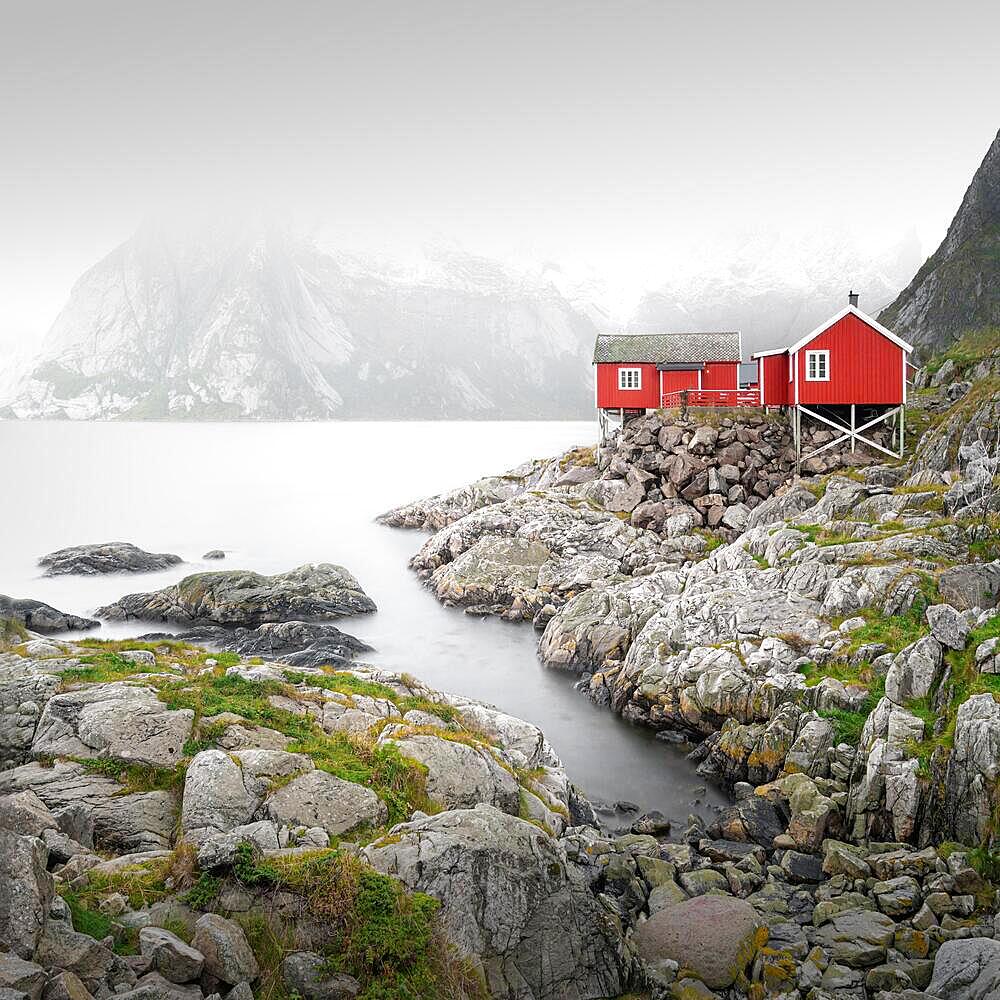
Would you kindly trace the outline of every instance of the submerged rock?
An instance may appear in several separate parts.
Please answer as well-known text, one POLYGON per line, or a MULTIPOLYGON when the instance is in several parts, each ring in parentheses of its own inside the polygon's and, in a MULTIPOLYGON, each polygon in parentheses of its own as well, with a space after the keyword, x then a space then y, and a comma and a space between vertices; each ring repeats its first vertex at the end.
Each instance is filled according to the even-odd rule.
POLYGON ((210 624, 256 626, 264 623, 314 619, 326 620, 376 611, 375 603, 365 594, 357 580, 345 568, 332 564, 305 564, 285 573, 268 576, 245 570, 192 574, 176 584, 158 591, 128 595, 96 612, 98 617, 111 620, 169 621, 184 624, 210 624))
POLYGON ((138 573, 158 571, 182 563, 181 557, 170 553, 151 553, 125 541, 75 546, 58 550, 41 557, 38 562, 44 569, 43 576, 70 575, 94 575, 116 573, 138 573))
POLYGON ((100 621, 78 616, 61 611, 43 602, 30 599, 17 599, 0 594, 0 619, 13 619, 20 622, 29 630, 41 633, 52 633, 93 629, 100 626, 100 621))

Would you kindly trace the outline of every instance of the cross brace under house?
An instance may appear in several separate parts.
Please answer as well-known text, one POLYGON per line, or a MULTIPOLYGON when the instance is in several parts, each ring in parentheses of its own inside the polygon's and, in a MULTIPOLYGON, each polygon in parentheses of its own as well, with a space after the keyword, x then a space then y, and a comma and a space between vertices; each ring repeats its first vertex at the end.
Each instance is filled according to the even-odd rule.
POLYGON ((904 450, 904 408, 900 406, 890 407, 875 417, 859 425, 856 418, 856 404, 850 404, 849 409, 850 418, 848 423, 831 416, 826 416, 806 406, 800 404, 791 408, 791 415, 796 457, 797 473, 801 462, 849 440, 854 453, 859 442, 894 458, 902 458, 904 450), (840 434, 832 440, 806 454, 802 455, 802 439, 801 426, 803 414, 827 425, 840 434), (896 418, 892 441, 898 441, 898 450, 888 448, 865 434, 872 427, 896 418))

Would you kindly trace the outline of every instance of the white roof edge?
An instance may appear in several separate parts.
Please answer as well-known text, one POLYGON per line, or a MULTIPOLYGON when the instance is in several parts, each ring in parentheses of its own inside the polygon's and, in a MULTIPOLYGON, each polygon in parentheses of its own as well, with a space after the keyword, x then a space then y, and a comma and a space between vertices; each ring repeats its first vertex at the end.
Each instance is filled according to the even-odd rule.
POLYGON ((778 348, 766 351, 756 352, 751 355, 751 358, 758 358, 786 353, 787 348, 778 348))
POLYGON ((873 318, 852 305, 848 305, 832 317, 787 349, 790 354, 798 351, 830 327, 851 313, 871 327, 907 353, 911 353, 913 349, 912 345, 902 340, 873 318))

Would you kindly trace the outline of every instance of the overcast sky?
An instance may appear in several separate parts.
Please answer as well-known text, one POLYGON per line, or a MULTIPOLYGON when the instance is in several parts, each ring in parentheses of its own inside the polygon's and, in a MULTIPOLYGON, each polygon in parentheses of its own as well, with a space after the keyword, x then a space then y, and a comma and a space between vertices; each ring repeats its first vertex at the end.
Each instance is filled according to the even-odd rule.
POLYGON ((237 204, 287 212, 335 242, 393 247, 447 238, 476 251, 586 261, 615 280, 667 267, 691 245, 728 230, 766 226, 816 232, 846 224, 873 246, 897 239, 913 226, 929 251, 936 245, 1000 123, 997 77, 1000 4, 993 2, 746 0, 665 2, 333 2, 0 0, 0 343, 24 342, 44 332, 82 271, 128 235, 146 216, 237 204))

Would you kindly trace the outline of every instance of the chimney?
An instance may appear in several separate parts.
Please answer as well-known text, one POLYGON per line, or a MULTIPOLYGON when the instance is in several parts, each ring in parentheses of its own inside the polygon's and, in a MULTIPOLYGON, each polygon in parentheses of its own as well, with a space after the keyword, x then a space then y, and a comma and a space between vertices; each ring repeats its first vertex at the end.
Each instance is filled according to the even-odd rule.
POLYGON ((857 307, 859 300, 859 293, 855 293, 852 289, 849 293, 849 305, 853 307, 857 307))

